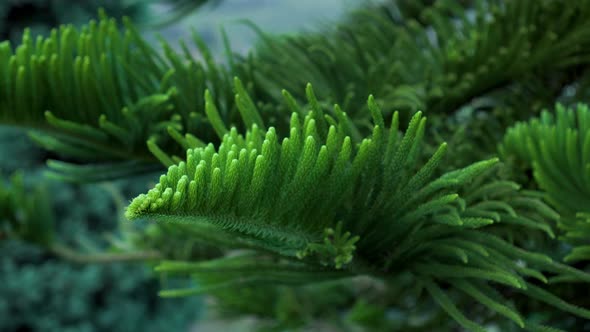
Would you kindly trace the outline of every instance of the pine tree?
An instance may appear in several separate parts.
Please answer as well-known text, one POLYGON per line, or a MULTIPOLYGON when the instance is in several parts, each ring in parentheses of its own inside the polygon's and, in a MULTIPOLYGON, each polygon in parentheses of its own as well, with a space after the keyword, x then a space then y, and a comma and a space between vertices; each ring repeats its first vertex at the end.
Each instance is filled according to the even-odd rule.
MULTIPOLYGON (((216 310, 222 317, 255 315, 259 330, 309 329, 328 323, 345 330, 356 328, 379 331, 520 331, 582 331, 590 329, 590 305, 585 292, 590 282, 590 116, 588 109, 590 50, 590 0, 498 1, 398 1, 368 5, 329 28, 288 37, 274 36, 251 25, 261 41, 247 57, 232 53, 229 44, 226 62, 220 64, 197 34, 191 39, 201 54, 196 58, 183 41, 178 52, 163 40, 158 48, 146 42, 128 18, 121 23, 103 13, 81 29, 65 25, 40 38, 25 30, 21 44, 0 43, 0 124, 25 128, 33 140, 56 157, 47 161, 47 176, 71 182, 97 182, 136 178, 139 174, 156 171, 162 174, 149 191, 132 199, 125 211, 126 222, 111 252, 97 254, 67 247, 55 235, 51 198, 41 183, 28 184, 22 171, 0 186, 0 235, 36 244, 58 256, 79 262, 141 261, 152 265, 159 276, 184 280, 186 287, 163 286, 160 296, 173 297, 206 294, 216 298, 216 310), (148 227, 133 227, 136 219, 148 222, 148 227)), ((180 6, 197 5, 184 0, 180 6)))

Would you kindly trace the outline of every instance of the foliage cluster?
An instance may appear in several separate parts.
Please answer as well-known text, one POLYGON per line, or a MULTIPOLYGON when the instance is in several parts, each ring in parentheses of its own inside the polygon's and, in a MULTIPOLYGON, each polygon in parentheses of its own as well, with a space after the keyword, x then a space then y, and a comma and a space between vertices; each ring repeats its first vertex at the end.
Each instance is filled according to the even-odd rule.
MULTIPOLYGON (((590 113, 585 105, 588 90, 587 67, 590 61, 590 1, 556 1, 444 1, 414 3, 397 0, 370 6, 325 31, 281 38, 259 31, 260 43, 247 57, 233 54, 228 44, 226 63, 220 65, 197 34, 193 38, 199 57, 183 42, 177 52, 162 39, 159 51, 146 43, 128 19, 122 28, 105 14, 81 29, 64 25, 43 39, 25 31, 21 44, 0 43, 0 123, 32 129, 31 138, 57 157, 48 161, 49 176, 73 182, 109 181, 167 167, 151 190, 132 199, 124 216, 150 221, 150 227, 124 228, 109 254, 88 261, 123 260, 158 261, 155 270, 163 276, 187 276, 188 287, 164 287, 161 296, 214 295, 220 314, 253 314, 261 319, 260 328, 282 329, 308 326, 321 318, 341 326, 357 325, 376 330, 453 330, 457 325, 471 331, 507 330, 583 330, 589 328, 590 307, 580 291, 589 285, 590 193, 590 113)), ((18 175, 11 186, 2 189, 2 230, 9 236, 36 243, 66 257, 84 260, 84 256, 65 252, 51 236, 52 225, 33 208, 37 195, 24 195, 18 175)))

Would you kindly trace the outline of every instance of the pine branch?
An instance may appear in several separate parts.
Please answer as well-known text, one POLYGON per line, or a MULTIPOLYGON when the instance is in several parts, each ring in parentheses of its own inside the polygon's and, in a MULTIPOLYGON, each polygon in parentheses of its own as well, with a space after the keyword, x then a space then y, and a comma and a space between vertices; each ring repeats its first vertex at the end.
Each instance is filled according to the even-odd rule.
POLYGON ((499 149, 501 154, 507 159, 512 158, 525 167, 532 168, 535 180, 546 193, 546 200, 563 214, 558 225, 564 233, 564 239, 578 247, 565 259, 569 261, 582 260, 589 260, 588 249, 590 234, 590 228, 584 214, 590 212, 590 112, 587 106, 580 104, 574 109, 570 109, 558 104, 554 114, 547 111, 543 112, 539 118, 534 119, 527 123, 518 123, 507 132, 499 149))
MULTIPOLYGON (((280 96, 271 91, 278 86, 294 91, 307 82, 313 83, 318 93, 331 102, 339 102, 355 121, 362 122, 365 109, 363 97, 371 93, 379 97, 378 101, 385 111, 399 110, 405 119, 416 110, 424 110, 434 114, 452 114, 476 98, 491 94, 527 80, 540 80, 550 75, 552 77, 588 66, 587 46, 590 41, 590 24, 583 18, 590 12, 590 5, 584 0, 571 1, 565 9, 559 0, 514 2, 492 1, 473 2, 468 8, 473 15, 466 15, 466 8, 458 1, 439 1, 431 6, 426 6, 418 18, 401 20, 379 9, 366 10, 352 15, 343 23, 325 28, 321 33, 275 39, 257 30, 262 42, 255 50, 255 54, 243 67, 238 63, 238 75, 257 69, 253 76, 258 93, 278 100, 280 96)), ((296 95, 296 99, 303 99, 303 95, 296 95)))
POLYGON ((197 61, 182 42, 183 55, 176 54, 167 43, 162 41, 163 56, 157 52, 141 38, 138 32, 129 21, 125 21, 125 31, 120 31, 116 22, 102 14, 98 22, 92 21, 80 30, 68 25, 53 30, 48 38, 34 37, 26 30, 22 42, 14 50, 8 41, 0 44, 0 76, 5 83, 0 90, 0 123, 25 127, 42 131, 33 135, 34 140, 50 151, 91 164, 89 170, 74 164, 62 164, 53 170, 58 174, 65 172, 63 177, 90 181, 104 178, 107 173, 93 177, 100 168, 110 167, 110 177, 121 177, 133 170, 151 169, 157 161, 157 151, 164 149, 170 154, 204 145, 201 140, 215 142, 215 135, 197 107, 204 104, 204 93, 207 88, 220 104, 219 114, 225 122, 230 122, 232 105, 222 101, 232 95, 229 78, 224 69, 215 64, 203 43, 195 34, 194 39, 205 58, 203 63, 197 61), (129 161, 139 164, 134 168, 129 168, 129 161))
MULTIPOLYGON (((233 241, 235 248, 253 249, 255 253, 201 262, 167 262, 158 267, 161 272, 191 275, 200 285, 195 288, 162 291, 164 296, 178 296, 217 291, 228 288, 261 286, 267 283, 291 285, 302 285, 366 274, 381 278, 389 278, 408 271, 431 285, 429 292, 457 322, 467 327, 475 326, 447 302, 437 291, 439 284, 465 281, 516 288, 527 294, 528 277, 547 282, 544 272, 558 272, 577 280, 589 278, 584 272, 556 266, 549 257, 521 249, 488 231, 489 225, 507 223, 526 229, 541 229, 551 236, 551 229, 527 218, 526 200, 542 207, 534 216, 549 220, 556 215, 541 202, 518 192, 516 184, 480 179, 498 160, 483 161, 432 179, 446 148, 444 144, 423 166, 418 163, 425 126, 421 113, 415 114, 402 137, 398 137, 399 116, 395 112, 390 127, 384 128, 383 114, 371 96, 368 101, 374 124, 371 136, 354 143, 350 136, 355 126, 337 105, 332 112, 323 114, 310 88, 308 88, 310 110, 306 112, 296 106, 286 93, 286 102, 296 109, 291 118, 291 130, 281 143, 273 126, 261 131, 256 108, 248 96, 238 94, 237 99, 243 100, 241 114, 252 129, 242 136, 233 128, 226 132, 217 152, 213 146, 188 150, 186 160, 170 167, 153 189, 133 199, 125 215, 131 219, 145 218, 167 224, 192 228, 195 237, 223 242, 233 241), (474 186, 463 195, 458 194, 472 182, 474 186), (500 199, 512 195, 513 202, 507 203, 500 199)), ((493 310, 509 316, 522 326, 523 321, 517 312, 466 286, 463 291, 493 310)), ((558 308, 567 308, 552 298, 547 301, 558 308)))

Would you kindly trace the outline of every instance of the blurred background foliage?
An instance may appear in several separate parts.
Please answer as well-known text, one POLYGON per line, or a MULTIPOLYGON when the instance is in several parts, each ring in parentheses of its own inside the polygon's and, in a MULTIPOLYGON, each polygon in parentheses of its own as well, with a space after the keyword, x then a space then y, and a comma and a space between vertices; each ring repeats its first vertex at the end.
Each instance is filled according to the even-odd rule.
MULTIPOLYGON (((74 264, 57 257, 45 250, 27 242, 12 240, 0 240, 0 331, 140 331, 187 330, 193 321, 199 317, 202 304, 200 298, 192 298, 173 300, 162 300, 156 295, 161 284, 146 265, 129 263, 103 264, 74 264)), ((125 203, 120 197, 142 190, 126 181, 106 187, 102 185, 73 185, 55 181, 46 184, 51 187, 51 211, 54 215, 57 236, 63 241, 82 248, 89 252, 97 251, 105 246, 107 236, 116 226, 119 213, 117 206, 125 203), (78 198, 85 204, 70 204, 78 198)), ((41 168, 43 164, 44 154, 34 147, 23 133, 9 128, 0 128, 0 170, 4 181, 17 168, 26 170, 29 183, 42 179, 41 168)))

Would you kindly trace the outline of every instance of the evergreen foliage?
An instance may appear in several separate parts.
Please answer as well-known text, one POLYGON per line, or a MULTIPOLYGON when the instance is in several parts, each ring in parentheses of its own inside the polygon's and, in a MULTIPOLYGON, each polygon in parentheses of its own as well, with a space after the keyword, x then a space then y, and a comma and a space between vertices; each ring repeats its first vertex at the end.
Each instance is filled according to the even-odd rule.
MULTIPOLYGON (((487 225, 506 222, 536 229, 542 226, 518 215, 510 203, 493 200, 498 193, 515 190, 513 183, 482 183, 464 199, 456 191, 498 161, 492 159, 446 173, 435 179, 431 178, 446 149, 445 143, 423 166, 416 166, 426 122, 420 112, 414 115, 403 138, 398 135, 398 113, 394 113, 390 128, 383 130, 385 122, 373 98, 367 102, 375 123, 371 137, 354 143, 348 134, 356 131, 346 115, 336 104, 333 114, 325 114, 317 104, 312 88, 307 86, 308 103, 313 108, 307 113, 296 106, 288 93, 284 92, 286 100, 293 108, 290 134, 279 143, 275 129, 260 130, 265 127, 252 102, 245 102, 240 110, 245 122, 253 128, 243 137, 233 128, 225 134, 217 153, 213 145, 188 151, 186 161, 172 166, 153 189, 132 201, 125 215, 130 219, 144 217, 161 222, 182 224, 192 229, 195 236, 215 241, 216 236, 231 238, 235 247, 269 252, 283 258, 263 260, 258 255, 248 254, 196 263, 171 261, 163 263, 156 269, 161 272, 191 274, 201 284, 195 289, 162 291, 164 297, 211 291, 224 287, 265 283, 295 285, 365 274, 381 277, 398 274, 400 266, 414 274, 416 279, 445 311, 465 328, 483 331, 484 327, 466 318, 441 290, 440 283, 448 283, 524 328, 525 322, 515 309, 507 307, 492 290, 480 291, 490 283, 513 287, 534 298, 542 299, 564 310, 589 318, 590 312, 567 305, 562 305, 540 288, 526 282, 523 277, 532 277, 547 282, 542 270, 561 273, 549 257, 524 251, 485 231, 487 225), (518 266, 518 260, 534 268, 518 266)), ((517 198, 512 205, 538 205, 547 210, 540 201, 523 196, 517 198)), ((590 280, 590 275, 564 270, 565 276, 590 280)), ((250 101, 249 96, 237 93, 236 99, 250 101)))
MULTIPOLYGON (((159 282, 149 267, 131 263, 103 264, 83 264, 66 261, 51 250, 50 246, 58 243, 82 248, 86 253, 105 249, 105 237, 115 229, 117 216, 111 192, 95 185, 81 186, 44 180, 40 170, 29 167, 24 175, 20 172, 13 175, 19 181, 2 183, 2 194, 9 193, 10 200, 2 199, 0 205, 9 203, 19 217, 20 225, 25 226, 28 219, 34 227, 36 221, 43 221, 43 228, 37 230, 36 236, 52 237, 41 245, 23 238, 20 233, 6 231, 11 214, 1 209, 0 222, 3 235, 0 242, 0 331, 63 331, 76 332, 113 331, 122 332, 138 329, 144 331, 185 330, 202 311, 203 303, 199 298, 187 298, 173 303, 157 297, 159 282), (51 228, 45 222, 51 218, 55 221, 51 228), (44 209, 50 202, 51 210, 44 209), (38 190, 45 194, 38 197, 38 190), (79 204, 73 205, 74 199, 79 204)), ((125 188, 124 192, 140 192, 144 186, 133 182, 116 183, 116 188, 125 188)), ((2 143, 0 147, 0 164, 5 165, 5 156, 19 156, 2 143)))
POLYGON ((590 304, 580 294, 590 281, 588 266, 590 230, 590 112, 586 105, 587 77, 590 48, 590 1, 576 0, 565 6, 559 1, 450 1, 395 1, 381 5, 370 5, 325 31, 280 38, 256 29, 261 42, 249 56, 228 55, 226 64, 219 64, 198 35, 192 38, 201 56, 197 58, 183 42, 178 52, 162 40, 160 50, 148 45, 128 19, 122 29, 105 14, 81 29, 68 26, 53 30, 49 36, 35 38, 27 31, 18 47, 0 43, 0 123, 30 129, 33 140, 54 154, 48 165, 54 177, 74 181, 104 181, 168 167, 151 189, 131 200, 124 217, 146 221, 147 226, 123 225, 108 254, 98 257, 65 251, 53 234, 50 200, 41 190, 27 195, 21 174, 14 176, 10 185, 0 184, 0 223, 2 234, 41 246, 62 257, 93 262, 139 260, 154 263, 162 278, 187 277, 187 287, 165 283, 161 296, 174 297, 207 293, 218 299, 217 311, 227 315, 251 314, 268 322, 260 328, 282 330, 303 327, 320 318, 340 324, 357 325, 372 330, 454 331, 459 326, 470 331, 506 330, 551 331, 585 329, 590 319, 590 304), (572 109, 557 104, 555 113, 538 110, 560 99, 582 102, 572 109), (361 292, 364 277, 371 291, 361 292))
POLYGON ((547 200, 559 211, 568 216, 581 212, 590 212, 590 111, 586 105, 580 104, 573 108, 567 108, 562 105, 558 104, 554 112, 544 111, 539 118, 533 119, 525 123, 518 123, 507 131, 503 143, 500 147, 500 152, 507 157, 514 156, 519 162, 532 169, 536 181, 543 190, 547 192, 547 200))
POLYGON ((12 176, 9 185, 0 182, 0 238, 17 238, 42 246, 46 246, 53 241, 54 234, 54 215, 45 188, 39 186, 31 190, 26 190, 22 173, 16 173, 12 176))
POLYGON ((567 108, 562 105, 558 104, 554 113, 545 110, 539 118, 533 119, 526 123, 518 123, 507 131, 499 151, 508 158, 513 157, 525 167, 532 168, 535 181, 546 193, 546 200, 562 214, 560 225, 566 240, 576 246, 566 260, 570 261, 590 259, 590 220, 587 215, 590 211, 590 111, 586 105, 580 104, 573 108, 567 108))
MULTIPOLYGON (((72 264, 48 255, 46 251, 35 246, 20 242, 3 240, 0 244, 2 255, 0 259, 0 327, 1 331, 61 331, 76 332, 109 331, 123 332, 133 330, 156 332, 166 330, 185 331, 203 308, 202 301, 197 298, 187 298, 173 303, 156 298, 159 282, 147 268, 131 264, 91 265, 72 264)), ((67 232, 75 233, 78 238, 88 225, 74 225, 81 221, 69 217, 67 232)), ((73 214, 79 214, 83 208, 72 209, 73 214)))
MULTIPOLYGON (((8 41, 0 44, 0 74, 5 83, 2 87, 0 123, 38 129, 55 134, 51 136, 38 132, 32 134, 33 139, 50 151, 93 164, 83 167, 61 162, 50 162, 50 167, 67 179, 101 180, 154 169, 145 163, 153 163, 161 153, 161 146, 167 144, 166 150, 170 153, 184 148, 202 146, 203 142, 191 134, 181 135, 178 131, 187 130, 206 140, 213 139, 203 130, 213 131, 192 108, 204 104, 203 93, 206 87, 221 101, 228 92, 226 75, 223 68, 217 68, 212 59, 206 65, 195 62, 188 49, 181 58, 162 40, 166 55, 161 56, 140 37, 138 31, 127 21, 126 33, 120 32, 114 20, 105 18, 104 14, 99 22, 93 22, 80 30, 72 26, 64 26, 53 30, 48 38, 35 38, 25 31, 21 45, 13 49, 8 41)), ((227 121, 229 114, 226 108, 220 108, 220 113, 227 121)), ((195 36, 196 43, 207 53, 204 43, 195 36)), ((170 166, 173 160, 159 158, 165 164, 170 166)))
POLYGON ((588 1, 571 1, 566 7, 560 1, 473 1, 469 16, 459 1, 446 1, 416 1, 413 5, 406 1, 386 1, 386 6, 352 15, 346 22, 321 34, 298 35, 281 39, 271 38, 260 32, 262 41, 254 56, 248 58, 244 71, 252 75, 256 86, 260 86, 263 93, 272 94, 277 86, 296 93, 308 82, 312 83, 319 94, 340 103, 347 112, 359 112, 360 121, 364 120, 364 97, 373 93, 387 110, 426 111, 433 114, 452 113, 475 98, 522 81, 544 80, 551 89, 560 91, 562 84, 548 81, 547 76, 554 80, 588 62, 587 46, 590 41, 590 25, 585 18, 590 10, 588 1), (424 8, 419 15, 399 18, 400 7, 404 12, 420 6, 424 8))

